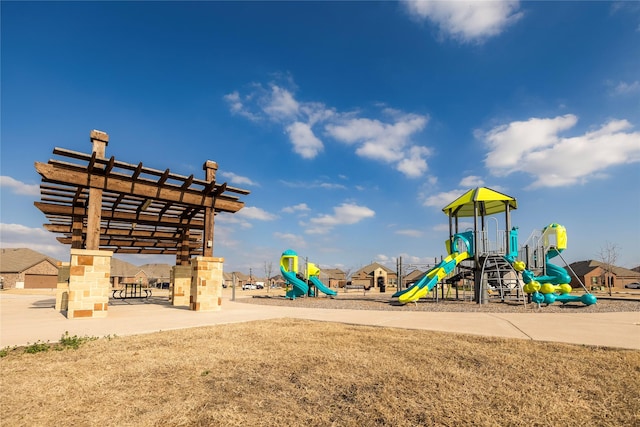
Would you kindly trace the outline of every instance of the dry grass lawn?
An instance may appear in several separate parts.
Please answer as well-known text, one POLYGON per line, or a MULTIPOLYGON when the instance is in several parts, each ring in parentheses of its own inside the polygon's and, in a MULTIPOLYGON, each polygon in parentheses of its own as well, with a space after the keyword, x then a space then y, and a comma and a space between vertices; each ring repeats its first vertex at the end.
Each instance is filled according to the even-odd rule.
POLYGON ((1 417, 2 426, 235 426, 427 426, 431 425, 520 426, 628 426, 640 424, 640 352, 634 351, 458 335, 294 320, 278 320, 183 330, 86 342, 80 349, 26 354, 16 349, 0 360, 2 378, 1 417))

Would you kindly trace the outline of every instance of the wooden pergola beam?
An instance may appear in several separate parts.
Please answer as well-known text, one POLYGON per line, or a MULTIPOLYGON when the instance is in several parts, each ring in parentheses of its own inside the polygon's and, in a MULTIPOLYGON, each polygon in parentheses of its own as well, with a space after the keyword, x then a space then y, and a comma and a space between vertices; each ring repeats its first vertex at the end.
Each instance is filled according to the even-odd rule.
POLYGON ((93 188, 116 193, 124 193, 143 198, 150 198, 169 202, 173 202, 196 207, 213 206, 216 211, 235 213, 243 207, 245 203, 223 195, 214 197, 210 195, 206 196, 195 190, 185 189, 169 184, 159 185, 155 182, 112 173, 107 176, 93 174, 87 175, 87 171, 82 168, 66 164, 52 163, 48 164, 37 162, 35 164, 36 170, 47 182, 93 188))
POLYGON ((245 205, 235 194, 246 195, 250 191, 216 183, 215 178, 218 163, 208 160, 203 167, 205 174, 204 180, 172 173, 169 169, 159 170, 145 167, 142 162, 131 164, 116 160, 113 156, 106 158, 105 150, 110 138, 104 131, 92 130, 90 136, 93 150, 90 154, 54 147, 54 154, 66 159, 51 159, 47 163, 35 162, 35 168, 42 178, 40 188, 41 200, 33 204, 44 213, 50 223, 45 225, 45 229, 63 235, 57 240, 78 249, 100 250, 104 249, 119 253, 169 254, 177 256, 177 261, 182 265, 188 265, 192 255, 213 256, 213 232, 215 216, 218 212, 236 213, 245 205))
MULTIPOLYGON (((101 210, 101 216, 102 220, 115 220, 128 223, 136 223, 147 224, 156 226, 175 227, 187 227, 191 229, 195 229, 200 230, 204 229, 204 221, 197 219, 165 217, 161 218, 157 215, 149 213, 142 213, 136 216, 136 213, 120 212, 115 212, 111 210, 101 210)), ((86 215, 86 208, 74 208, 69 206, 56 204, 51 204, 39 202, 34 202, 34 205, 46 215, 53 215, 68 216, 73 214, 74 212, 79 215, 86 215)))
MULTIPOLYGON (((101 234, 107 234, 111 236, 128 236, 144 238, 171 239, 178 241, 182 240, 182 233, 178 231, 171 232, 167 231, 149 230, 142 230, 138 228, 134 229, 129 229, 110 227, 101 227, 101 234)), ((72 226, 67 224, 45 224, 44 227, 47 231, 63 234, 68 234, 72 233, 72 226)), ((202 233, 192 233, 190 240, 197 240, 202 233)), ((83 227, 81 232, 86 233, 86 227, 83 227)))

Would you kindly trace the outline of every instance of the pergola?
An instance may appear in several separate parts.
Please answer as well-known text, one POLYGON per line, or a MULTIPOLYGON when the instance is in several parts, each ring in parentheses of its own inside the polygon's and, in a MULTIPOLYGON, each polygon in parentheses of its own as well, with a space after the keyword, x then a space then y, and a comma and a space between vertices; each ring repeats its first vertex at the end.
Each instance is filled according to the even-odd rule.
POLYGON ((60 159, 51 159, 46 163, 36 162, 34 166, 43 179, 40 186, 41 200, 34 203, 45 215, 49 223, 44 225, 47 230, 62 235, 56 239, 74 249, 106 250, 122 254, 159 254, 176 256, 176 265, 188 265, 191 256, 213 256, 214 218, 218 212, 236 213, 245 205, 238 196, 247 195, 250 191, 216 183, 217 162, 207 161, 203 164, 204 179, 176 174, 167 169, 159 170, 146 167, 142 163, 132 164, 104 157, 109 138, 106 133, 94 130, 90 133, 94 151, 88 154, 55 147, 52 153, 60 159))
POLYGON ((70 246, 70 262, 60 265, 55 309, 67 312, 67 318, 106 317, 109 304, 111 258, 113 253, 128 254, 163 254, 176 256, 176 264, 172 269, 171 301, 173 305, 187 305, 194 311, 211 311, 220 309, 221 301, 223 258, 213 257, 215 215, 220 212, 236 213, 245 205, 238 197, 250 191, 216 183, 217 163, 209 160, 203 164, 204 179, 172 173, 169 169, 161 170, 145 167, 142 163, 132 164, 105 157, 105 151, 110 138, 105 132, 93 130, 90 135, 93 150, 89 154, 56 147, 52 152, 57 158, 51 159, 46 163, 36 162, 34 166, 43 179, 40 186, 41 200, 34 203, 46 216, 50 223, 44 225, 47 230, 61 235, 57 240, 70 246))

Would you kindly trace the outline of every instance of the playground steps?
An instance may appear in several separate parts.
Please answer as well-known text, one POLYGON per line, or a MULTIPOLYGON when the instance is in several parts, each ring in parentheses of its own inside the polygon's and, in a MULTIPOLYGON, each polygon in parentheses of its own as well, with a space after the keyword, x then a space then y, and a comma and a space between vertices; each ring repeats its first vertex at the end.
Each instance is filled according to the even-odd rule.
POLYGON ((523 283, 519 275, 513 268, 511 264, 503 256, 495 255, 490 255, 481 259, 482 265, 482 287, 488 291, 490 299, 499 299, 504 302, 506 300, 526 302, 526 295, 522 289, 523 283))

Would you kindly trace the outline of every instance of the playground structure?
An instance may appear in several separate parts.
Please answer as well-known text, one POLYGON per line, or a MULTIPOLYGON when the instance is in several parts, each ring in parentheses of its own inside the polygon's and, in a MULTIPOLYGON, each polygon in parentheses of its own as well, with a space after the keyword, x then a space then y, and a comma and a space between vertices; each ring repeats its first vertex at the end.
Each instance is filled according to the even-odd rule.
POLYGON ((445 242, 448 256, 430 270, 418 281, 408 288, 397 292, 393 295, 402 304, 416 302, 427 295, 435 286, 446 278, 448 282, 473 280, 473 300, 479 304, 487 303, 490 298, 498 298, 502 301, 513 300, 526 304, 526 295, 530 294, 531 302, 551 304, 557 301, 563 303, 579 301, 586 305, 596 304, 596 298, 582 285, 586 293, 581 296, 571 295, 570 276, 564 268, 550 263, 549 259, 558 256, 564 261, 560 254, 566 247, 567 239, 565 227, 553 223, 540 232, 535 232, 519 253, 518 242, 518 228, 511 226, 510 211, 518 208, 515 198, 485 187, 479 187, 468 191, 442 209, 449 218, 449 237, 445 242), (464 231, 459 230, 460 218, 473 217, 473 227, 464 231), (505 227, 501 230, 495 214, 504 214, 505 227), (495 230, 490 234, 490 219, 495 221, 495 230), (495 240, 490 239, 495 234, 495 240))
POLYGON ((298 269, 299 265, 298 254, 294 251, 289 249, 282 253, 280 261, 280 267, 281 273, 288 287, 292 288, 286 291, 286 297, 290 299, 294 299, 298 297, 309 296, 315 296, 314 288, 332 297, 338 294, 326 286, 319 280, 320 269, 313 263, 307 262, 306 267, 306 278, 300 274, 298 269))
POLYGON ((514 269, 522 273, 522 277, 525 284, 523 288, 524 292, 531 295, 532 302, 539 304, 552 304, 557 301, 562 303, 573 302, 581 302, 587 306, 597 302, 596 297, 587 291, 585 285, 581 283, 586 293, 580 296, 569 294, 573 290, 570 284, 571 278, 565 269, 548 261, 552 258, 557 257, 561 258, 568 267, 567 263, 562 257, 561 253, 567 246, 567 236, 565 227, 553 222, 540 232, 534 232, 519 254, 521 259, 526 259, 528 262, 512 260, 514 269), (540 267, 541 275, 536 276, 534 271, 527 269, 527 264, 532 268, 540 264, 539 260, 542 260, 540 267))

